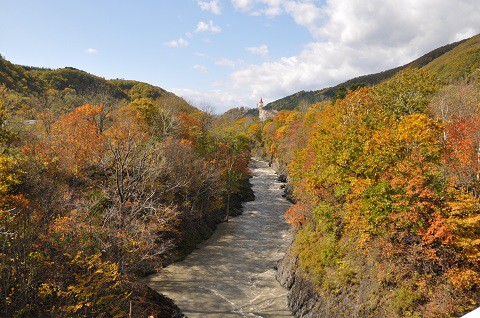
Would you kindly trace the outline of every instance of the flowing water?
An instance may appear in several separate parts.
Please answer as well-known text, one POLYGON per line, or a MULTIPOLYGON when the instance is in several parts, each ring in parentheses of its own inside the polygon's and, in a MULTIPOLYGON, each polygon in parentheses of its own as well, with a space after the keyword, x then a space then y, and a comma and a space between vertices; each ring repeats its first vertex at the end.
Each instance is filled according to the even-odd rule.
POLYGON ((212 237, 201 245, 183 261, 169 266, 149 278, 149 286, 171 298, 189 318, 202 317, 292 317, 287 306, 287 292, 275 279, 275 266, 277 261, 282 258, 287 249, 291 239, 284 218, 284 212, 290 205, 282 196, 282 191, 273 170, 263 161, 254 161, 254 176, 251 180, 256 197, 254 202, 244 203, 243 215, 239 216, 219 225, 212 237))

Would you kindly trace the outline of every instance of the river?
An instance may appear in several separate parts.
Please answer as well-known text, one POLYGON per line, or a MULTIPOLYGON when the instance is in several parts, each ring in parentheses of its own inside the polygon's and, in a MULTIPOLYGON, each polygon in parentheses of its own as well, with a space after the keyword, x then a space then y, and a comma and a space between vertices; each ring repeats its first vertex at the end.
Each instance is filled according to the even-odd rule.
POLYGON ((157 274, 149 276, 149 286, 174 300, 184 314, 190 318, 201 317, 215 318, 220 317, 292 317, 287 305, 287 291, 275 279, 275 266, 278 260, 282 258, 288 248, 291 238, 283 214, 291 204, 282 197, 281 183, 276 181, 275 171, 262 161, 253 160, 253 176, 251 180, 256 197, 254 201, 244 203, 243 214, 219 225, 212 237, 203 243, 183 261, 170 265, 157 274))

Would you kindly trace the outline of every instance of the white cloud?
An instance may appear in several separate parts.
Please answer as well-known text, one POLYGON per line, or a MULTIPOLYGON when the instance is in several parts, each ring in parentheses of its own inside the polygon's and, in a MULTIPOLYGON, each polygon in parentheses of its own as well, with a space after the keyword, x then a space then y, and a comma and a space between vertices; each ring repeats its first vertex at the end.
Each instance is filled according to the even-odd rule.
MULTIPOLYGON (((357 52, 353 49, 347 48, 341 45, 337 45, 329 43, 312 43, 298 56, 290 57, 286 57, 274 62, 264 63, 260 65, 252 65, 231 74, 227 86, 230 89, 235 92, 239 92, 244 91, 244 94, 253 100, 258 98, 258 96, 263 96, 268 100, 273 100, 301 90, 307 90, 318 89, 338 83, 345 79, 359 75, 363 73, 363 68, 350 63, 356 56, 357 52)), ((377 56, 385 57, 387 55, 379 51, 377 56)))
POLYGON ((214 63, 217 65, 221 66, 232 67, 232 68, 236 66, 236 65, 235 61, 230 60, 225 58, 220 58, 214 63))
POLYGON ((245 48, 246 51, 254 55, 259 55, 265 58, 266 57, 268 56, 269 52, 268 46, 266 45, 261 45, 257 47, 249 47, 245 48))
POLYGON ((254 6, 256 2, 255 0, 233 0, 231 1, 233 5, 237 10, 245 11, 250 11, 254 6))
POLYGON ((84 49, 84 53, 89 54, 94 54, 98 53, 98 50, 93 48, 89 48, 85 50, 84 49))
POLYGON ((206 32, 217 33, 221 32, 221 28, 218 26, 214 25, 212 20, 211 19, 208 23, 206 22, 201 21, 199 22, 195 31, 196 32, 206 32))
POLYGON ((319 27, 323 21, 324 17, 324 14, 321 8, 317 7, 313 2, 308 1, 300 2, 286 1, 283 6, 286 13, 291 15, 297 24, 307 28, 311 33, 315 36, 319 27))
MULTIPOLYGON (((296 56, 286 57, 270 62, 265 62, 259 65, 248 65, 232 73, 227 81, 220 87, 238 97, 242 96, 253 105, 260 96, 271 101, 302 90, 314 90, 334 85, 356 76, 377 72, 402 65, 442 45, 477 34, 480 30, 480 9, 477 0, 407 0, 400 2, 396 0, 327 0, 322 6, 320 1, 310 0, 230 0, 236 9, 252 14, 268 15, 267 10, 290 15, 297 24, 303 26, 311 33, 313 42, 305 45, 304 49, 296 56)), ((247 48, 250 53, 259 54, 262 50, 258 48, 247 48)))
POLYGON ((294 5, 298 4, 309 3, 313 1, 305 1, 275 0, 231 0, 232 4, 235 9, 248 13, 251 15, 256 16, 265 15, 270 17, 274 17, 282 14, 287 12, 286 7, 288 5, 294 5))
POLYGON ((164 43, 164 45, 171 47, 183 47, 188 46, 189 43, 185 40, 182 38, 177 39, 179 40, 174 40, 167 42, 164 43))
POLYGON ((208 73, 208 68, 206 66, 202 65, 200 65, 196 64, 195 66, 194 64, 194 69, 196 69, 205 74, 208 73))
POLYGON ((206 1, 198 1, 198 5, 200 6, 201 10, 206 11, 210 11, 215 14, 218 15, 222 14, 221 13, 221 10, 219 6, 219 0, 212 0, 208 2, 206 1))

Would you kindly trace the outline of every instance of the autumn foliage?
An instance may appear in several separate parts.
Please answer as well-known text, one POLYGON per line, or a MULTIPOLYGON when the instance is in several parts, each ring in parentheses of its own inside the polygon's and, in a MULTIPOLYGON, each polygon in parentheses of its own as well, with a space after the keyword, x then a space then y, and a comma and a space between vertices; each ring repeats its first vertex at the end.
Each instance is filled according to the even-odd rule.
POLYGON ((444 88, 428 73, 416 70, 408 70, 373 88, 360 88, 332 104, 315 104, 303 114, 287 111, 281 112, 263 127, 263 140, 274 161, 285 166, 292 185, 297 203, 287 211, 285 219, 297 229, 293 250, 303 271, 314 281, 319 297, 342 297, 360 305, 353 309, 343 309, 345 315, 402 317, 407 316, 437 317, 442 316, 456 316, 474 307, 479 302, 478 293, 480 286, 478 192, 480 169, 479 85, 475 81, 444 88), (469 98, 457 93, 457 89, 470 93, 469 98))
POLYGON ((215 117, 200 111, 185 113, 161 100, 139 98, 130 102, 85 104, 63 113, 49 107, 37 113, 36 120, 24 126, 14 138, 8 115, 19 115, 0 106, 0 317, 125 317, 168 316, 172 313, 158 302, 159 296, 138 282, 140 276, 152 272, 192 249, 202 239, 196 231, 211 232, 215 224, 226 219, 238 204, 250 176, 247 166, 250 156, 250 140, 238 131, 228 131, 214 123, 215 117))

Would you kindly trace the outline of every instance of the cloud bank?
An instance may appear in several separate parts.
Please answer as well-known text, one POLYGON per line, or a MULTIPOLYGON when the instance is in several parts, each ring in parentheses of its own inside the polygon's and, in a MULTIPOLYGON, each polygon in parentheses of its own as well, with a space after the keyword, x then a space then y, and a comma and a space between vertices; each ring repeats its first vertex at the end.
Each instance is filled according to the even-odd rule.
MULTIPOLYGON (((328 0, 324 2, 313 0, 230 0, 234 8, 247 14, 274 17, 280 15, 288 15, 299 25, 307 29, 312 37, 312 42, 305 45, 302 51, 296 56, 284 57, 277 60, 256 65, 248 65, 231 73, 227 81, 221 84, 215 95, 224 94, 221 100, 238 101, 237 106, 254 107, 257 99, 262 96, 268 102, 302 90, 312 90, 334 85, 356 76, 377 72, 405 64, 438 47, 480 33, 480 8, 477 0, 404 0, 328 0)), ((266 56, 268 52, 268 47, 248 48, 249 52, 266 56)))

